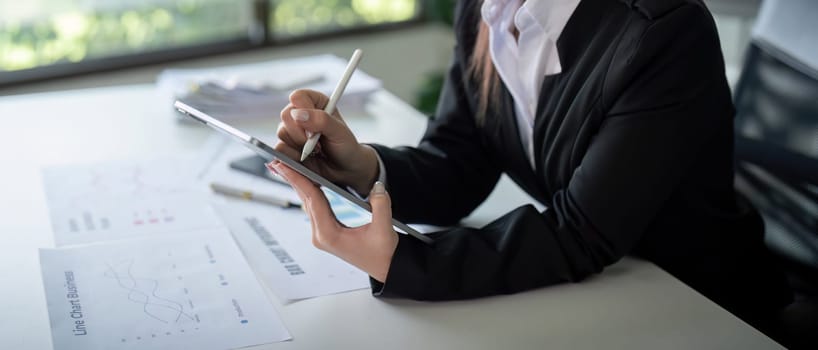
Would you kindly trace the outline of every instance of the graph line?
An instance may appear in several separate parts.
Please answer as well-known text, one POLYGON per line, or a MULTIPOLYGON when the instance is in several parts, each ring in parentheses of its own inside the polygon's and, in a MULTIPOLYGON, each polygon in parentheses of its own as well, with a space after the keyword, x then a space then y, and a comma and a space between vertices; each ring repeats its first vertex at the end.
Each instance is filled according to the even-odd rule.
POLYGON ((118 286, 128 291, 127 297, 129 301, 142 305, 143 312, 148 316, 164 323, 178 323, 183 317, 190 320, 195 320, 195 317, 185 312, 182 304, 172 300, 157 295, 159 284, 158 280, 145 278, 135 278, 132 272, 134 260, 130 259, 117 264, 116 268, 110 264, 106 263, 108 270, 103 274, 107 278, 116 279, 118 286), (125 266, 125 270, 124 274, 120 274, 116 269, 125 266), (159 311, 164 311, 172 317, 163 314, 159 311), (147 289, 141 288, 147 284, 147 289))

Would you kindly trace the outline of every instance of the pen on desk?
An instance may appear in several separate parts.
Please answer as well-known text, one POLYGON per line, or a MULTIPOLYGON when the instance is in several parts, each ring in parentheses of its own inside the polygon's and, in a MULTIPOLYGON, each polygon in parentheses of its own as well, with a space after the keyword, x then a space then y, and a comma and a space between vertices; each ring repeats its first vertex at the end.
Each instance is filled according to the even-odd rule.
POLYGON ((296 203, 291 202, 285 199, 275 197, 270 195, 260 194, 255 194, 250 191, 235 188, 225 185, 217 183, 211 183, 210 187, 214 192, 233 197, 245 199, 247 200, 260 202, 277 206, 284 208, 301 208, 301 205, 296 203))
MULTIPOLYGON (((362 49, 356 49, 353 53, 343 75, 335 88, 324 110, 327 114, 331 115, 333 114, 337 103, 344 91, 362 56, 362 49)), ((322 133, 315 133, 307 139, 302 150, 301 161, 303 162, 313 151, 322 133)))

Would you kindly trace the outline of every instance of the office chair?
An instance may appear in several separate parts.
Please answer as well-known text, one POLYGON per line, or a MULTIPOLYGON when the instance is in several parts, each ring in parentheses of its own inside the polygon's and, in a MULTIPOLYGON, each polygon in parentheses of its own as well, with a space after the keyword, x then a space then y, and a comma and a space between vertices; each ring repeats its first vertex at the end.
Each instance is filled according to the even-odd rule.
POLYGON ((818 0, 766 0, 761 7, 734 96, 736 111, 736 187, 760 210, 765 222, 765 241, 772 252, 779 257, 795 293, 795 302, 786 309, 775 322, 775 338, 790 348, 818 349, 818 30, 813 24, 818 15, 818 0))

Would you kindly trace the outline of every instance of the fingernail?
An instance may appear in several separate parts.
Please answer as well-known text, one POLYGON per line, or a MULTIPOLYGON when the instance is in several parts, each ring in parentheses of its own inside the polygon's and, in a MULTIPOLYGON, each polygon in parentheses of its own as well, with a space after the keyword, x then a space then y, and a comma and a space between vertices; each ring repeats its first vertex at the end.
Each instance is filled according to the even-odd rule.
POLYGON ((292 118, 297 121, 305 121, 309 120, 310 115, 308 114, 310 113, 305 110, 297 109, 291 109, 290 113, 292 118))
POLYGON ((306 131, 305 129, 305 133, 307 138, 310 138, 314 135, 313 132, 309 131, 306 131))
POLYGON ((372 189, 372 194, 379 195, 385 194, 387 192, 383 183, 379 181, 376 181, 372 189))
POLYGON ((283 170, 282 172, 283 165, 282 167, 280 162, 278 162, 273 164, 274 169, 275 169, 277 174, 282 177, 286 179, 287 179, 287 176, 283 170))
POLYGON ((276 168, 275 170, 274 163, 278 161, 277 160, 269 163, 267 163, 265 164, 267 168, 267 169, 276 174, 278 174, 278 172, 276 168))

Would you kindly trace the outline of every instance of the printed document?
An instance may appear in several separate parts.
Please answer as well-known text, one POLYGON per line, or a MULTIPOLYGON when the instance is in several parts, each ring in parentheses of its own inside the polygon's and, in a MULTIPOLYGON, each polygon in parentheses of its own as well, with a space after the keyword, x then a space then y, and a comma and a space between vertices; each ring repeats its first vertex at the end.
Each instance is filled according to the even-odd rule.
POLYGON ((231 349, 292 339, 266 297, 260 285, 227 231, 221 228, 202 231, 56 249, 40 249, 40 259, 55 350, 74 349, 231 349))
POLYGON ((193 157, 175 157, 145 161, 121 161, 84 165, 75 165, 51 167, 44 170, 43 174, 56 246, 96 242, 143 236, 181 232, 197 229, 224 227, 210 206, 208 194, 195 179, 196 162, 193 157))
MULTIPOLYGON (((284 302, 360 289, 369 287, 367 274, 332 255, 318 249, 312 245, 310 226, 306 215, 299 209, 284 209, 263 205, 234 203, 229 205, 217 205, 216 210, 222 216, 248 261, 260 276, 265 284, 284 302)), ((348 219, 364 221, 358 218, 362 215, 345 212, 348 219)))

